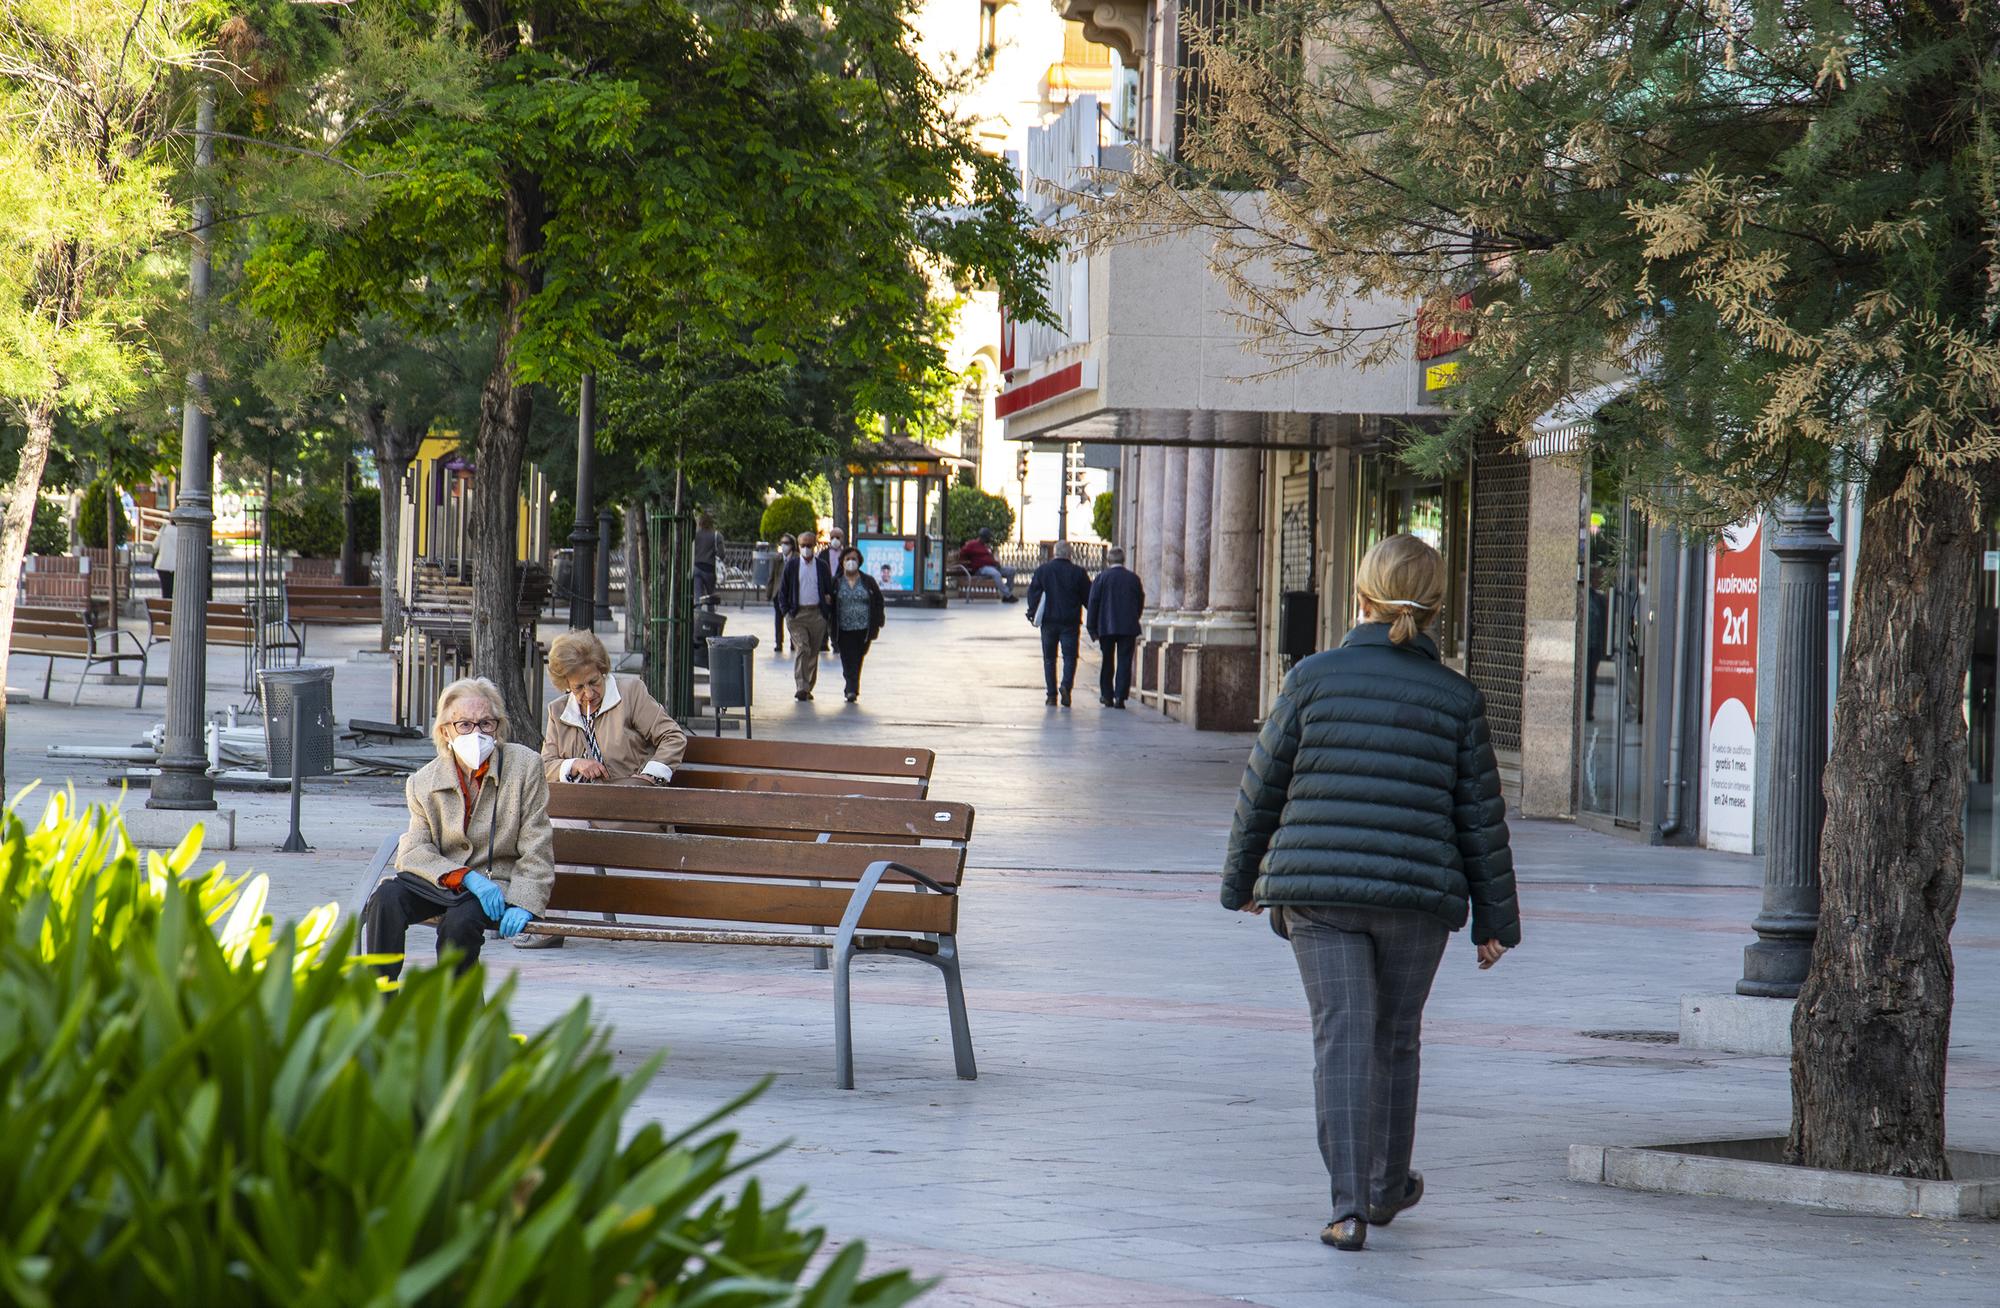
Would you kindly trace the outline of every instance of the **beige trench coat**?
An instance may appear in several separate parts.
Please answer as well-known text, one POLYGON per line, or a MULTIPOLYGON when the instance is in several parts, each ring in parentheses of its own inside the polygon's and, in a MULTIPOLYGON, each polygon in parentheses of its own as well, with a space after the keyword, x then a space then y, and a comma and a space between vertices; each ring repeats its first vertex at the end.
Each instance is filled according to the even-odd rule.
MULTIPOLYGON (((663 784, 686 753, 687 735, 648 692, 641 677, 619 676, 606 678, 605 701, 592 725, 609 781, 615 783, 658 777, 663 784)), ((562 781, 566 765, 588 757, 583 717, 567 693, 548 703, 542 749, 543 773, 548 782, 562 781)))
POLYGON ((554 883, 553 838, 549 816, 547 784, 533 751, 519 744, 500 744, 489 761, 489 771, 476 796, 471 822, 467 825, 454 760, 443 754, 413 774, 405 784, 411 824, 398 845, 395 867, 435 882, 462 867, 480 872, 504 889, 508 903, 540 916, 546 908, 554 883))

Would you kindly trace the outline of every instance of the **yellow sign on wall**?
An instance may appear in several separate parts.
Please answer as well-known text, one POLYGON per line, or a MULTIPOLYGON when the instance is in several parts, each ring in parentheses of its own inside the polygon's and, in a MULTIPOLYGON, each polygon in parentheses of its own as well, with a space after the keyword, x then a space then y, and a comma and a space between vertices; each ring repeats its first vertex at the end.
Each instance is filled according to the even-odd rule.
POLYGON ((1457 384, 1458 380, 1459 363, 1455 361, 1431 365, 1425 369, 1425 388, 1427 392, 1443 390, 1457 384))

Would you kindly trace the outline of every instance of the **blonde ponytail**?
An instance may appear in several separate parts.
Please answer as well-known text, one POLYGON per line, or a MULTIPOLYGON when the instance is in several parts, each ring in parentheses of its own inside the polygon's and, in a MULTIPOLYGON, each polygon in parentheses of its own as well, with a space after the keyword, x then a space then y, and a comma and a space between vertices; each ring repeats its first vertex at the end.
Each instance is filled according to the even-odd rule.
POLYGON ((1442 607, 1446 581, 1443 561, 1435 549, 1414 535, 1402 534, 1385 538, 1366 553, 1356 572, 1356 595, 1367 621, 1389 623, 1391 643, 1408 644, 1434 621, 1442 607))

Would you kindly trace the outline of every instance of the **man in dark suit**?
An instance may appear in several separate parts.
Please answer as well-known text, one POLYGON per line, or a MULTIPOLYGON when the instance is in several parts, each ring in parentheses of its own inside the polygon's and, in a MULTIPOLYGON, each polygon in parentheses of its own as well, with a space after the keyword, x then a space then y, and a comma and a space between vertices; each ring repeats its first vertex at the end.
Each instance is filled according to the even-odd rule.
POLYGON ((817 537, 811 530, 798 535, 798 551, 786 562, 776 597, 777 610, 783 616, 794 647, 795 699, 802 701, 812 701, 822 646, 826 638, 835 601, 834 579, 830 559, 816 549, 817 537))
POLYGON ((1090 589, 1090 575, 1072 560, 1069 541, 1057 541, 1052 549, 1053 557, 1036 569, 1031 579, 1027 597, 1029 619, 1040 628, 1048 706, 1058 704, 1056 652, 1061 649, 1063 666, 1060 688, 1060 704, 1069 708, 1078 650, 1078 637, 1090 589))
POLYGON ((1124 565, 1125 552, 1115 547, 1107 552, 1107 566, 1092 583, 1087 602, 1087 633, 1101 648, 1100 704, 1124 710, 1130 689, 1136 645, 1145 598, 1142 581, 1124 565))

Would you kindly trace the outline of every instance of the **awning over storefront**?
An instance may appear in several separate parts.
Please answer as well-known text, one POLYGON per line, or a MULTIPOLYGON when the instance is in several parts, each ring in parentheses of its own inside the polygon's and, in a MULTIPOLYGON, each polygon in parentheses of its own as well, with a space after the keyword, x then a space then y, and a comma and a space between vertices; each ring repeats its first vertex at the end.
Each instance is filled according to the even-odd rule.
POLYGON ((1595 424, 1598 411, 1630 390, 1637 381, 1637 377, 1627 376, 1610 382, 1600 384, 1565 398, 1534 421, 1526 452, 1532 459, 1575 452, 1595 424))

